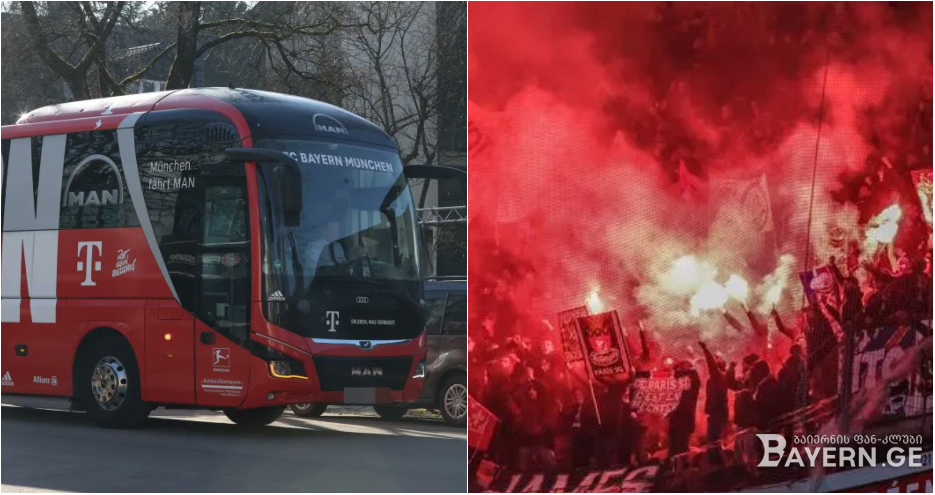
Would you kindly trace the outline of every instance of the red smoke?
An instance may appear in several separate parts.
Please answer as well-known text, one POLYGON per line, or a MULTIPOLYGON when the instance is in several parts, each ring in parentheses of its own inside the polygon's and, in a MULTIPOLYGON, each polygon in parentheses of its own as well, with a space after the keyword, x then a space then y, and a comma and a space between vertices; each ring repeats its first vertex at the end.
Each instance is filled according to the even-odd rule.
MULTIPOLYGON (((897 199, 910 209, 916 205, 910 182, 902 181, 903 171, 932 164, 932 4, 804 3, 476 3, 469 4, 470 232, 471 337, 479 347, 514 334, 561 343, 543 320, 553 320, 558 311, 581 305, 592 290, 598 290, 609 309, 617 309, 630 329, 642 318, 665 355, 688 357, 699 338, 713 343, 736 361, 748 343, 745 336, 726 326, 719 313, 691 317, 686 296, 673 291, 667 280, 673 260, 691 253, 717 268, 719 283, 735 272, 751 282, 750 308, 763 306, 758 298, 778 279, 786 284, 779 307, 785 314, 801 302, 796 272, 838 253, 830 246, 837 235, 853 241, 863 230, 861 224, 897 199), (768 184, 771 225, 767 234, 738 225, 735 212, 707 184, 712 177, 755 178, 762 175, 768 184), (860 191, 870 176, 878 174, 884 156, 901 171, 881 185, 860 191), (814 205, 810 209, 814 173, 814 205)), ((908 219, 900 231, 899 245, 914 250, 923 237, 908 219)), ((727 308, 745 322, 739 304, 727 308)), ((785 338, 774 334, 773 340, 787 346, 785 338)))

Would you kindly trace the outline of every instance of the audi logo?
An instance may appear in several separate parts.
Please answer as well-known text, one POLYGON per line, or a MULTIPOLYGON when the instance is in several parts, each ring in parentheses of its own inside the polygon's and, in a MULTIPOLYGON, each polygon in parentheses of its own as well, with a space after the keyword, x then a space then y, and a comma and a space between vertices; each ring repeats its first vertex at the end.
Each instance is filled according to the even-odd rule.
POLYGON ((369 297, 359 296, 357 297, 356 298, 356 302, 359 304, 365 304, 369 303, 369 297))

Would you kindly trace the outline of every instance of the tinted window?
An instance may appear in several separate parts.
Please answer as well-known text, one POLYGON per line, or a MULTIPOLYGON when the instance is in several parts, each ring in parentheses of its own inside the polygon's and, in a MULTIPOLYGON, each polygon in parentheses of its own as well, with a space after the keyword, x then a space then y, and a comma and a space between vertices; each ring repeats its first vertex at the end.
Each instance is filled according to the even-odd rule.
POLYGON ((450 335, 466 335, 467 331, 466 317, 467 313, 467 296, 464 294, 459 294, 451 293, 448 298, 444 323, 443 333, 450 335))
POLYGON ((115 130, 76 133, 68 135, 64 162, 60 222, 60 229, 79 229, 132 227, 140 226, 127 190, 115 130))
POLYGON ((447 291, 439 291, 426 291, 425 296, 426 303, 425 307, 426 317, 426 328, 429 335, 437 335, 440 333, 442 324, 444 320, 447 291))
POLYGON ((227 162, 223 150, 240 144, 232 124, 208 112, 198 111, 177 111, 152 114, 136 128, 137 157, 141 184, 150 220, 166 266, 182 305, 202 321, 242 345, 248 340, 249 274, 249 236, 244 163, 227 162))
POLYGON ((201 187, 204 199, 198 215, 205 220, 199 223, 203 226, 201 239, 201 271, 199 279, 199 298, 195 314, 204 322, 241 343, 246 343, 249 335, 248 314, 250 299, 248 219, 245 182, 242 177, 225 178, 205 178, 201 187))
MULTIPOLYGON (((6 205, 6 184, 8 183, 7 178, 7 165, 9 162, 9 157, 11 140, 5 139, 0 142, 0 151, 2 151, 2 164, 3 168, 2 173, 3 173, 2 182, 3 186, 2 189, 2 198, 0 198, 0 205, 6 205)), ((5 211, 0 211, 0 213, 5 219, 5 211)), ((1 207, 0 210, 4 210, 1 207)))

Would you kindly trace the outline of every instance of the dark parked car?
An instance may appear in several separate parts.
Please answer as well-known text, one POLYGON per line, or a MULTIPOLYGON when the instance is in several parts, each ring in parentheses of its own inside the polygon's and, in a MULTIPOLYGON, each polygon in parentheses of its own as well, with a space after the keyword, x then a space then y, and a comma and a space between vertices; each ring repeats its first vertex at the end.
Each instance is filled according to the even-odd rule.
MULTIPOLYGON (((387 419, 400 419, 410 408, 419 407, 438 409, 448 424, 465 426, 467 416, 467 284, 465 280, 430 280, 425 283, 426 321, 428 335, 427 376, 419 402, 402 405, 373 407, 380 416, 387 419)), ((299 404, 292 406, 294 413, 301 416, 310 417, 321 416, 328 406, 324 404, 299 404)))
POLYGON ((428 340, 427 375, 421 398, 421 406, 437 408, 448 423, 460 426, 466 425, 467 411, 467 285, 466 280, 439 280, 426 282, 425 288, 428 340))

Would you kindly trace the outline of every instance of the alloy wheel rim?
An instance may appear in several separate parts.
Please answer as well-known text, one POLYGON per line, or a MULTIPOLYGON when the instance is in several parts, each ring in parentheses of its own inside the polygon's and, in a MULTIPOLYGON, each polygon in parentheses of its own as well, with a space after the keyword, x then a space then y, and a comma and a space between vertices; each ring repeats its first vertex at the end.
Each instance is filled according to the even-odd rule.
POLYGON ((466 397, 467 394, 466 387, 461 383, 452 385, 446 392, 445 397, 445 406, 446 410, 451 417, 459 420, 465 416, 467 410, 466 397))
POLYGON ((94 368, 91 379, 91 389, 93 397, 99 406, 106 411, 112 411, 118 409, 126 398, 128 389, 128 376, 125 367, 116 357, 108 356, 101 359, 94 368))

